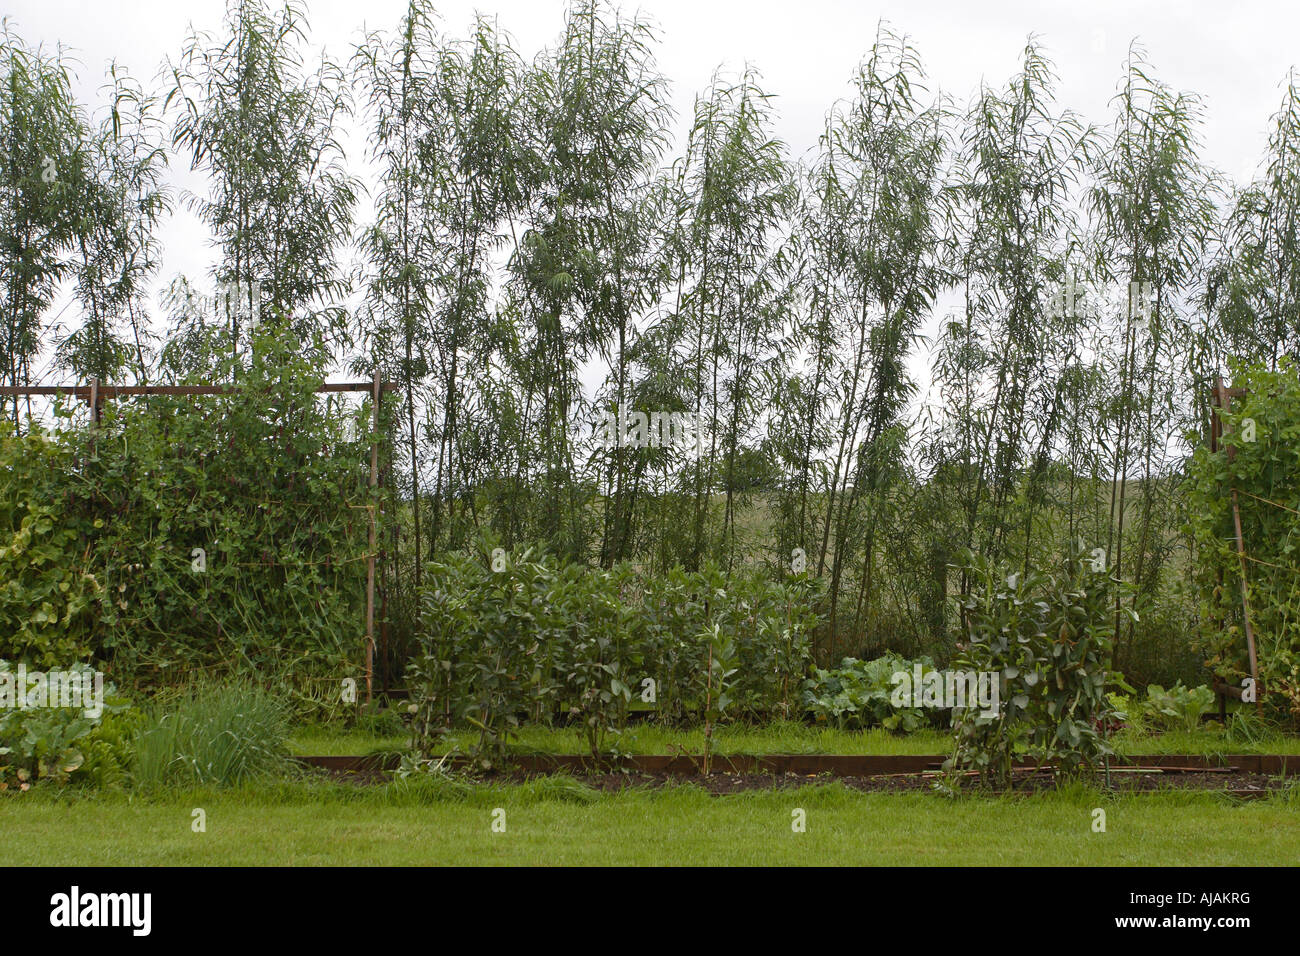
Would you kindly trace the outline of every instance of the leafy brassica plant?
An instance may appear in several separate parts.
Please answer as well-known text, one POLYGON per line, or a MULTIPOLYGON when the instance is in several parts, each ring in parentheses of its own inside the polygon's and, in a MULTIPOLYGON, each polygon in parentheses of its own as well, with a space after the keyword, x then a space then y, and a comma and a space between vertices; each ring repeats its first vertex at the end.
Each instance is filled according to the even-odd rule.
POLYGON ((1167 690, 1157 683, 1147 687, 1147 699, 1144 703, 1144 711, 1158 727, 1167 730, 1181 730, 1189 732, 1197 730, 1203 716, 1211 711, 1215 702, 1213 691, 1203 684, 1195 688, 1184 687, 1180 681, 1167 690))
POLYGON ((911 733, 925 726, 927 719, 921 707, 895 707, 891 699, 895 688, 894 675, 901 672, 912 676, 916 664, 920 664, 924 674, 937 669, 929 656, 909 659, 893 653, 889 653, 868 661, 846 658, 834 669, 815 668, 811 677, 804 681, 804 704, 818 722, 834 723, 839 729, 864 729, 876 727, 903 733, 911 733))

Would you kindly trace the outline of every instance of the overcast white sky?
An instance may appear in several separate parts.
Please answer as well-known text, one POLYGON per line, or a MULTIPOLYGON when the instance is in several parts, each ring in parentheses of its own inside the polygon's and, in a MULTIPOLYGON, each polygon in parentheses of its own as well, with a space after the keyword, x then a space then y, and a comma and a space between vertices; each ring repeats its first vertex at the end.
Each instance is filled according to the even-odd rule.
MULTIPOLYGON (((984 80, 1000 86, 1015 70, 1027 36, 1038 33, 1060 76, 1060 103, 1101 126, 1109 122, 1110 104, 1130 40, 1139 39, 1160 78, 1175 89, 1197 92, 1205 98, 1204 157, 1239 180, 1245 178, 1264 152, 1270 115, 1277 109, 1286 72, 1300 59, 1300 4, 1275 2, 1124 2, 1097 0, 1087 3, 849 2, 845 0, 645 0, 622 7, 641 10, 660 26, 659 65, 672 84, 680 129, 684 131, 693 98, 720 63, 737 69, 748 61, 762 72, 768 90, 777 95, 778 134, 798 157, 815 145, 828 106, 847 91, 847 80, 869 47, 880 17, 912 38, 936 87, 963 100, 984 80)), ((27 41, 66 45, 81 63, 81 97, 93 103, 107 62, 115 57, 140 79, 152 78, 168 55, 176 57, 190 23, 199 29, 219 29, 225 0, 6 0, 5 9, 27 41)), ((448 31, 465 33, 476 10, 495 15, 527 58, 559 35, 565 6, 563 0, 448 0, 437 5, 448 31)), ((307 0, 312 44, 345 59, 363 29, 391 29, 405 9, 405 0, 307 0)), ((180 272, 205 284, 212 256, 202 227, 179 205, 161 236, 166 251, 159 286, 180 272)), ((172 178, 181 187, 201 185, 177 168, 172 178)))

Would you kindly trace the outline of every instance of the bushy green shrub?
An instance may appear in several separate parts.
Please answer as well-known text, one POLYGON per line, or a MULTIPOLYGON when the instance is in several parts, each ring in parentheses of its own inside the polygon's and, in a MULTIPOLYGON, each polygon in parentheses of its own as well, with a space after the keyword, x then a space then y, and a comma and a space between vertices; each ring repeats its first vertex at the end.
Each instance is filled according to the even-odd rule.
POLYGON ((557 713, 582 723, 592 753, 600 753, 609 734, 621 732, 632 704, 652 703, 655 715, 666 721, 717 709, 715 718, 792 712, 807 662, 809 637, 817 621, 811 606, 813 583, 806 576, 776 583, 750 571, 727 576, 713 566, 691 574, 679 569, 655 576, 623 564, 606 571, 566 564, 531 549, 509 556, 485 538, 476 554, 450 554, 426 567, 419 652, 408 668, 409 683, 417 692, 414 738, 426 749, 442 726, 465 723, 479 730, 478 752, 489 761, 502 757, 509 738, 522 719, 548 721, 557 713), (727 678, 725 707, 719 709, 718 674, 709 666, 725 647, 737 662, 727 678))
POLYGON ((701 661, 710 643, 702 637, 716 622, 723 636, 733 640, 739 668, 729 693, 735 715, 750 718, 793 716, 801 705, 801 684, 811 658, 810 641, 819 619, 815 611, 819 581, 803 573, 776 582, 755 568, 741 568, 728 575, 711 563, 693 573, 678 567, 654 575, 622 569, 621 601, 633 611, 639 674, 655 679, 659 715, 681 721, 702 705, 705 687, 701 661))
POLYGON ((431 741, 438 726, 463 721, 480 731, 478 751, 486 760, 499 758, 521 718, 557 699, 559 690, 553 674, 554 649, 548 599, 555 573, 553 566, 527 552, 512 560, 499 555, 496 570, 491 567, 492 556, 454 555, 429 565, 423 593, 422 652, 408 668, 408 680, 418 691, 416 718, 413 727, 417 741, 431 741))
POLYGON ((900 673, 913 674, 915 665, 920 664, 923 674, 936 670, 934 663, 928 656, 910 659, 892 653, 868 661, 846 658, 834 669, 815 668, 811 677, 804 681, 804 705, 816 720, 831 723, 842 729, 863 729, 877 727, 909 734, 927 724, 926 712, 920 707, 895 707, 891 701, 895 687, 894 675, 900 673))
POLYGON ((974 583, 968 595, 958 600, 968 636, 952 666, 999 675, 999 712, 991 715, 972 707, 954 713, 956 749, 946 766, 952 770, 976 770, 985 784, 1006 788, 1010 783, 1012 763, 1018 754, 1028 754, 1068 772, 1095 764, 1113 751, 1106 738, 1106 728, 1112 720, 1113 703, 1108 696, 1109 687, 1129 688, 1118 675, 1107 671, 1112 645, 1111 594, 1116 582, 1080 555, 1071 551, 1056 573, 1014 571, 981 557, 968 556, 964 568, 974 583))

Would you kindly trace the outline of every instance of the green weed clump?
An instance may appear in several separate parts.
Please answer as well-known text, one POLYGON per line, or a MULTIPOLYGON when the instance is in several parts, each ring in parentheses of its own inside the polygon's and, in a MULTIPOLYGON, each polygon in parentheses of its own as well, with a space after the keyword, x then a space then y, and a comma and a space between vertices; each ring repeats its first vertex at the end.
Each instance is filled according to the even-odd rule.
POLYGON ((192 689, 167 706, 156 706, 135 738, 135 749, 131 777, 135 787, 145 790, 202 785, 229 787, 257 779, 287 775, 293 768, 287 745, 292 721, 290 708, 284 699, 254 684, 211 684, 192 689))

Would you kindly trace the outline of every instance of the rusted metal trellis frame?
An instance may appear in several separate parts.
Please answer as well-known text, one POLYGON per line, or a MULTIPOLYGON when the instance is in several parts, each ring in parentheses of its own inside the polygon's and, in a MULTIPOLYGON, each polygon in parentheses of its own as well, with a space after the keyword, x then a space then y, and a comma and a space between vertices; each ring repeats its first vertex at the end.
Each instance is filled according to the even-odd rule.
MULTIPOLYGON (((1247 559, 1241 522, 1237 491, 1230 483, 1229 491, 1235 535, 1236 548, 1241 574, 1240 588, 1243 612, 1244 629, 1247 641, 1251 677, 1255 693, 1254 698, 1257 705, 1262 696, 1259 682, 1257 652, 1251 619, 1247 577, 1247 559)), ((1224 441, 1224 426, 1220 413, 1231 411, 1233 398, 1245 398, 1246 388, 1226 386, 1221 376, 1216 376, 1211 404, 1210 447, 1211 452, 1217 452, 1222 443, 1230 460, 1235 457, 1236 449, 1233 444, 1224 441)), ((1231 695, 1240 699, 1242 691, 1215 677, 1214 686, 1219 695, 1220 715, 1226 717, 1226 696, 1231 695)), ((1220 585, 1222 585, 1222 574, 1220 570, 1220 585)))
MULTIPOLYGON (((100 422, 100 408, 104 399, 147 395, 198 396, 227 394, 237 390, 232 386, 210 385, 150 385, 122 386, 100 385, 96 379, 87 384, 72 386, 0 386, 0 397, 60 396, 69 395, 90 405, 94 422, 100 422)), ((365 673, 367 703, 373 698, 375 599, 377 525, 374 504, 368 506, 368 545, 365 625, 366 629, 365 673)), ((379 486, 378 451, 380 394, 398 389, 395 383, 384 381, 377 370, 371 382, 323 383, 314 390, 318 393, 370 392, 372 404, 372 437, 370 444, 370 464, 369 487, 373 489, 379 486)))

